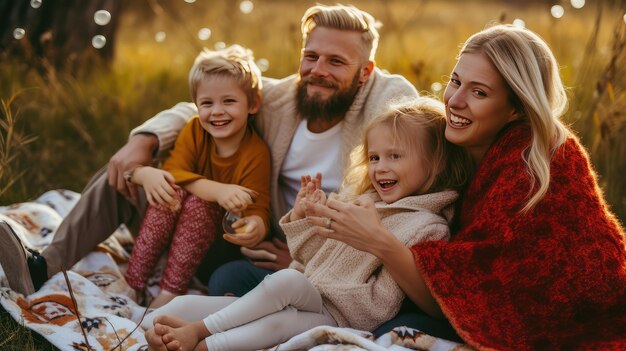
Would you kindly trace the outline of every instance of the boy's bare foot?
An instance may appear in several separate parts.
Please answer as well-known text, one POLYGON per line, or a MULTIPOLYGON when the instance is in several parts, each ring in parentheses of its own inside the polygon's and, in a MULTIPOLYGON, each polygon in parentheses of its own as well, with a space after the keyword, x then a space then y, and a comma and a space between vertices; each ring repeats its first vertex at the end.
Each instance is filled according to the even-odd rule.
POLYGON ((211 335, 202 320, 194 322, 192 322, 180 327, 174 327, 161 324, 155 319, 155 330, 156 334, 161 336, 162 341, 170 351, 178 350, 183 351, 190 351, 194 350, 198 351, 203 350, 207 350, 206 345, 203 341, 205 338, 211 335))
POLYGON ((151 301, 150 306, 151 309, 155 309, 160 307, 168 303, 172 300, 179 295, 165 290, 161 290, 157 296, 151 301))

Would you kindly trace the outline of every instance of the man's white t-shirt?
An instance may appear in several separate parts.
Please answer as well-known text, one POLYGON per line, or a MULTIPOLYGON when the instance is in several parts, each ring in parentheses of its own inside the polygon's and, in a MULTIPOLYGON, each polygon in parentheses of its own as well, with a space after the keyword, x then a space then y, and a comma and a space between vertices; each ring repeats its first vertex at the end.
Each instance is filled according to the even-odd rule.
POLYGON ((301 186, 300 181, 302 175, 309 175, 313 178, 319 171, 322 175, 322 188, 325 193, 336 192, 340 186, 343 175, 343 168, 341 151, 342 121, 323 133, 314 133, 308 130, 306 120, 302 120, 297 128, 281 168, 279 180, 279 186, 288 206, 292 208, 301 186))

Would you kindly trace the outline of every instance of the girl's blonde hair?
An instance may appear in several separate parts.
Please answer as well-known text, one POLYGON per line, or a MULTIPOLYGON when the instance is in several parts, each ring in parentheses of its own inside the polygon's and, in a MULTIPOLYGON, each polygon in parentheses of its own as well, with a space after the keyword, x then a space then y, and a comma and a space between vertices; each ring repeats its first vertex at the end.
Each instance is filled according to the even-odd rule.
POLYGON ((560 78, 558 64, 548 45, 538 35, 527 29, 509 25, 497 25, 475 34, 468 39, 459 53, 484 53, 491 61, 504 79, 509 89, 510 100, 530 125, 532 133, 532 142, 523 155, 527 170, 531 180, 531 188, 528 201, 520 212, 524 213, 532 209, 547 193, 550 181, 550 160, 555 150, 564 143, 569 133, 568 128, 559 120, 567 108, 567 98, 564 86, 560 78))
POLYGON ((220 50, 212 51, 205 48, 196 58, 192 67, 189 73, 189 84, 192 97, 194 102, 196 101, 198 84, 204 79, 215 76, 225 76, 234 78, 239 84, 241 88, 246 94, 248 100, 248 104, 252 105, 260 94, 262 86, 261 79, 261 72, 255 62, 252 51, 236 44, 220 50))
POLYGON ((420 97, 415 100, 393 106, 386 112, 374 119, 364 128, 362 138, 363 142, 352 151, 350 157, 350 163, 343 181, 341 192, 353 195, 360 195, 374 188, 368 176, 368 146, 367 137, 370 131, 376 127, 383 126, 390 128, 394 137, 390 142, 407 151, 407 157, 421 157, 425 161, 423 165, 428 171, 428 177, 420 193, 428 193, 440 191, 446 189, 459 189, 463 187, 472 173, 472 162, 470 157, 464 149, 449 142, 445 137, 446 118, 443 104, 434 98, 420 97))

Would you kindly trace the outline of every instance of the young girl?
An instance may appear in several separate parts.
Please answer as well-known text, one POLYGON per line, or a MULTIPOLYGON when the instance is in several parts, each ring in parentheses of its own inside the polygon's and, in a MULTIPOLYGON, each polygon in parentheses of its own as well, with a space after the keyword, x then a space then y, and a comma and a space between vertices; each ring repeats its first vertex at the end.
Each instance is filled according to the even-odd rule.
MULTIPOLYGON (((389 273, 375 257, 337 241, 316 235, 314 223, 318 218, 308 219, 304 216, 307 202, 325 202, 326 198, 320 188, 320 177, 304 176, 301 181, 301 189, 293 209, 281 219, 280 223, 285 233, 292 257, 304 266, 303 272, 288 268, 269 276, 253 290, 239 299, 182 297, 156 311, 154 315, 173 314, 193 319, 198 316, 198 306, 204 306, 209 317, 190 323, 172 317, 160 316, 154 319, 155 328, 147 333, 150 346, 156 349, 183 350, 250 350, 273 346, 315 326, 326 325, 372 330, 396 314, 405 295, 389 273), (190 316, 189 309, 196 310, 190 316)), ((461 186, 465 180, 463 171, 467 158, 444 138, 445 116, 442 104, 430 98, 421 98, 409 104, 398 107, 376 118, 365 128, 363 144, 353 152, 341 195, 335 195, 347 201, 366 202, 373 200, 384 225, 407 246, 426 240, 444 240, 449 238, 448 224, 457 195, 453 189, 461 186)), ((326 227, 332 229, 332 222, 326 219, 326 227)), ((149 326, 149 319, 141 325, 149 326)))
POLYGON ((260 73, 249 50, 235 45, 220 51, 200 53, 189 73, 189 82, 193 99, 198 108, 199 115, 191 119, 182 130, 169 157, 165 161, 162 169, 150 167, 137 167, 128 176, 128 180, 143 186, 150 204, 138 235, 126 274, 126 279, 130 286, 141 292, 146 288, 146 282, 164 249, 170 244, 169 255, 161 283, 161 291, 152 303, 151 307, 158 307, 168 302, 174 297, 185 292, 202 259, 217 235, 222 233, 221 221, 222 209, 238 213, 245 210, 245 218, 234 226, 244 229, 238 236, 250 240, 250 247, 263 240, 268 228, 269 214, 269 182, 270 176, 269 149, 248 123, 248 117, 260 108, 260 73))

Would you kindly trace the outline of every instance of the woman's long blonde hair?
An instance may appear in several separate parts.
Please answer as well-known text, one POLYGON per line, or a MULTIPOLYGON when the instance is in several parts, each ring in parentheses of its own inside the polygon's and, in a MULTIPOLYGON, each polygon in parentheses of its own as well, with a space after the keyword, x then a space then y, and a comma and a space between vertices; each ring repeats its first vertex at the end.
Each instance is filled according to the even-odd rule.
POLYGON ((532 209, 547 193, 550 181, 550 161, 555 150, 563 144, 570 132, 560 119, 567 109, 567 98, 564 86, 560 77, 558 64, 552 52, 544 40, 530 30, 510 25, 496 25, 475 34, 468 39, 459 53, 485 53, 496 67, 510 89, 510 98, 512 103, 522 114, 523 118, 529 122, 532 133, 532 142, 523 155, 531 181, 531 187, 528 201, 520 212, 525 213, 532 209))
POLYGON ((371 121, 363 130, 362 143, 351 152, 349 165, 341 187, 341 193, 348 195, 360 195, 374 188, 368 176, 368 146, 367 137, 369 132, 376 127, 383 126, 389 127, 394 138, 388 142, 401 146, 408 151, 408 157, 423 157, 428 171, 428 177, 420 193, 430 193, 447 189, 460 189, 468 180, 472 171, 472 162, 470 157, 464 149, 451 143, 445 139, 445 131, 446 121, 444 104, 432 98, 420 97, 414 100, 391 106, 389 110, 371 121))

